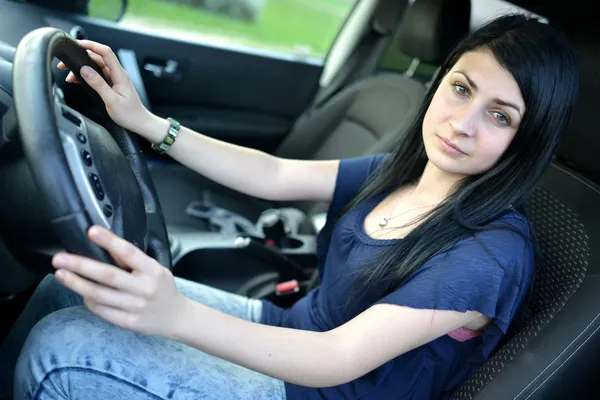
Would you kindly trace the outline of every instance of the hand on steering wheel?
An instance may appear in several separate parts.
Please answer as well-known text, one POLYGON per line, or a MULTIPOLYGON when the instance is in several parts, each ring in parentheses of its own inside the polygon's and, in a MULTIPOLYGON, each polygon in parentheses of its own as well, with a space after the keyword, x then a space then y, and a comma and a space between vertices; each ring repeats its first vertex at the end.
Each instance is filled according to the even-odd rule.
POLYGON ((93 313, 115 325, 149 335, 159 335, 167 337, 179 321, 185 320, 186 305, 187 301, 176 285, 172 273, 131 244, 103 228, 94 225, 88 232, 89 239, 110 253, 118 266, 110 265, 85 257, 64 253, 57 254, 53 259, 53 265, 57 270, 55 275, 59 282, 83 297, 85 306, 93 313))
MULTIPOLYGON (((126 129, 134 132, 142 126, 144 121, 150 119, 150 113, 144 106, 126 71, 124 70, 114 52, 108 46, 88 40, 77 40, 78 44, 85 48, 91 58, 104 74, 104 78, 93 69, 88 66, 83 66, 79 72, 87 84, 99 94, 105 104, 108 114, 114 122, 126 129)), ((72 71, 66 77, 66 82, 80 83, 72 71)), ((68 70, 67 65, 61 61, 58 65, 59 69, 68 70)))

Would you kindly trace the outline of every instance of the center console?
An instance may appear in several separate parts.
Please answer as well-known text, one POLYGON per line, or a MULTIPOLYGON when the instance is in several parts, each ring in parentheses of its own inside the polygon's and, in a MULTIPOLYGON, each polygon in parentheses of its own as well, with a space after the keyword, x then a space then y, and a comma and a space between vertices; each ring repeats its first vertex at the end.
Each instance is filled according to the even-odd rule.
POLYGON ((173 259, 173 274, 180 277, 253 298, 266 298, 282 306, 289 305, 302 296, 312 280, 316 266, 316 235, 298 234, 284 213, 279 210, 266 210, 253 228, 232 230, 229 223, 224 224, 228 228, 213 232, 200 232, 173 226, 168 227, 173 259))

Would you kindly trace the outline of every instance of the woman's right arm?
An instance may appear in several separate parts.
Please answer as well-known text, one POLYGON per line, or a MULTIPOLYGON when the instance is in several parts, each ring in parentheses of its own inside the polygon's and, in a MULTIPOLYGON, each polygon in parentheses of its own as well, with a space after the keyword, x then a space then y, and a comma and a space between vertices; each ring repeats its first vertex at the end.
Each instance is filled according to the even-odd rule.
MULTIPOLYGON (((330 201, 333 195, 339 164, 338 160, 317 161, 282 159, 258 150, 243 147, 221 141, 201 134, 182 126, 176 141, 167 152, 169 156, 189 168, 218 183, 251 196, 276 201, 312 200, 317 201, 330 201)), ((101 97, 111 118, 122 127, 136 133, 153 143, 160 143, 167 133, 169 124, 167 120, 154 115, 144 107, 126 72, 122 67, 113 51, 107 46, 89 40, 79 40, 79 44, 86 49, 94 61, 111 81, 110 85, 89 67, 82 68, 80 72, 84 79, 101 97)), ((68 82, 78 82, 72 72, 67 77, 68 82)), ((67 69, 66 65, 60 63, 58 68, 67 69)))
MULTIPOLYGON (((232 144, 209 137, 182 126, 176 141, 169 149, 166 154, 192 170, 220 184, 251 196, 276 201, 293 201, 298 200, 331 201, 337 176, 339 160, 318 161, 285 159, 274 156, 261 151, 232 144)), ((144 124, 138 125, 137 133, 152 143, 161 143, 167 132, 170 123, 165 119, 149 114, 144 124)))

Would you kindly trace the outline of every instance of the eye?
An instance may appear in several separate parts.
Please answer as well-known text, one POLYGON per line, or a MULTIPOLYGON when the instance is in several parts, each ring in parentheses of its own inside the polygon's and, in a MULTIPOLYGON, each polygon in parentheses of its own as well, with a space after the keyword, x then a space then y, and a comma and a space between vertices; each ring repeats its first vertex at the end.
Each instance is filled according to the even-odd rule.
POLYGON ((469 94, 469 89, 464 85, 459 82, 456 82, 452 84, 452 85, 454 89, 455 93, 462 97, 468 96, 470 93, 469 94))
POLYGON ((491 113, 495 120, 501 124, 504 125, 510 125, 510 118, 503 113, 495 111, 494 111, 491 113))

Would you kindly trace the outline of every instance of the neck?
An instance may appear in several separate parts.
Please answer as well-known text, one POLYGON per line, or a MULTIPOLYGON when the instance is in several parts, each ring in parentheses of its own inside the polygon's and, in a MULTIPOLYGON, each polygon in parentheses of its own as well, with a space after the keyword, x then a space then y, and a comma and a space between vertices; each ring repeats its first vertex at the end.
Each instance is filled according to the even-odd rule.
POLYGON ((464 175, 449 173, 440 169, 429 161, 426 166, 422 175, 412 193, 412 198, 418 201, 418 203, 439 203, 446 199, 450 194, 450 192, 455 184, 465 177, 464 175))

